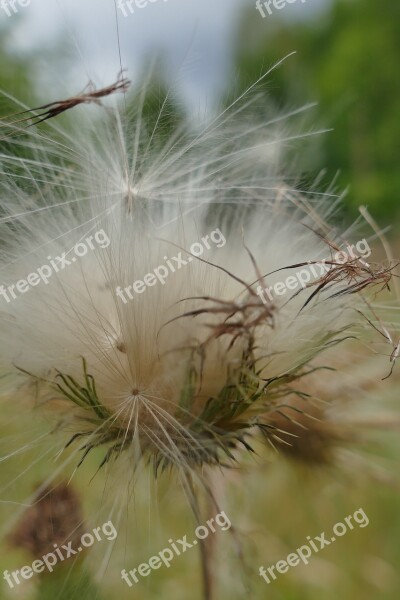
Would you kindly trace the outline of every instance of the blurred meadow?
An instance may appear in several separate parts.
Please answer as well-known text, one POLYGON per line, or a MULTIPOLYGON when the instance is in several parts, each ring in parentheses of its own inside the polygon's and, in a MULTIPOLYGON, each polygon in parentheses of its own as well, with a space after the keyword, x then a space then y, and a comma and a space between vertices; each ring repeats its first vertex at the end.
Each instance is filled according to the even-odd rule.
MULTIPOLYGON (((123 66, 128 66, 137 95, 155 54, 158 58, 145 109, 150 120, 156 121, 167 90, 172 89, 163 130, 173 131, 188 112, 196 126, 229 104, 277 61, 296 50, 260 87, 267 103, 271 102, 280 110, 293 110, 308 103, 317 103, 302 119, 300 130, 327 129, 325 134, 292 143, 288 149, 293 182, 297 187, 344 192, 341 225, 359 218, 358 206, 364 205, 389 239, 395 256, 399 256, 400 206, 399 198, 400 82, 398 67, 400 56, 400 4, 391 0, 310 0, 292 4, 263 19, 252 0, 223 2, 217 10, 212 2, 187 0, 185 10, 180 0, 168 0, 140 10, 120 23, 120 47, 123 66), (166 32, 159 33, 164 18, 166 32)), ((387 380, 388 355, 373 362, 347 350, 333 393, 344 399, 356 393, 351 380, 361 369, 365 395, 354 411, 360 423, 360 437, 340 448, 334 464, 309 463, 262 448, 219 476, 216 486, 219 502, 232 522, 233 530, 216 535, 212 552, 217 589, 215 600, 250 598, 280 600, 394 600, 400 597, 399 398, 400 365, 387 380), (362 507, 370 520, 368 527, 354 529, 310 559, 309 565, 296 566, 268 586, 259 575, 259 567, 273 565, 305 543, 362 507), (379 426, 368 432, 361 425, 367 421, 379 426)), ((167 546, 168 540, 190 535, 196 527, 178 481, 171 475, 156 482, 146 470, 136 475, 117 471, 97 471, 105 452, 96 448, 76 471, 76 457, 69 448, 59 457, 60 443, 50 416, 7 392, 7 377, 0 373, 3 392, 0 399, 0 600, 90 599, 181 600, 202 599, 200 559, 196 548, 175 559, 169 569, 163 567, 131 589, 120 578, 121 569, 133 569, 167 546), (46 578, 37 576, 10 590, 1 574, 32 563, 31 554, 10 544, 9 535, 33 497, 34 490, 56 472, 55 481, 69 481, 80 498, 87 532, 112 518, 119 532, 116 542, 97 542, 83 560, 71 560, 46 578)), ((86 8, 65 0, 50 8, 45 0, 35 0, 10 19, 0 10, 0 119, 16 111, 12 96, 30 107, 74 94, 85 86, 92 71, 103 86, 113 81, 120 68, 112 2, 88 2, 86 8), (55 29, 57 10, 63 16, 55 29), (93 39, 84 37, 90 28, 93 39)), ((399 315, 389 317, 399 329, 399 315)))

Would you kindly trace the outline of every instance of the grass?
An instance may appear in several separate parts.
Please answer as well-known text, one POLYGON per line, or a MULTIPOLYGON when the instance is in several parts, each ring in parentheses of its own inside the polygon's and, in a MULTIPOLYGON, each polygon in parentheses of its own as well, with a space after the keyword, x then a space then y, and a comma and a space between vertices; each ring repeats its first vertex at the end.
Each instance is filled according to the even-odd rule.
MULTIPOLYGON (((225 471, 219 502, 235 527, 236 538, 229 531, 218 535, 218 549, 215 555, 215 575, 218 582, 217 600, 239 599, 244 597, 295 600, 328 600, 362 598, 366 600, 391 600, 400 595, 399 558, 400 515, 398 509, 398 484, 383 483, 383 476, 373 479, 358 469, 353 471, 319 470, 312 472, 278 458, 261 466, 261 460, 248 456, 240 470, 225 471), (310 564, 292 568, 268 586, 257 573, 260 566, 268 567, 285 557, 306 542, 307 536, 315 537, 323 531, 330 532, 333 525, 362 506, 370 521, 367 527, 354 529, 310 559, 310 564), (240 539, 244 565, 239 554, 235 539, 240 539)), ((122 510, 118 537, 105 572, 102 563, 112 543, 104 541, 94 546, 88 560, 88 566, 104 597, 108 598, 117 592, 120 599, 148 600, 161 597, 165 600, 187 600, 188 594, 195 600, 202 600, 198 550, 192 549, 174 560, 170 568, 160 568, 131 589, 120 578, 121 569, 134 569, 167 546, 169 540, 192 535, 195 528, 183 494, 172 477, 155 483, 143 472, 128 490, 126 472, 116 508, 122 510)), ((24 501, 38 482, 43 481, 54 466, 54 450, 31 467, 42 450, 47 449, 57 440, 47 436, 37 447, 1 463, 0 482, 3 500, 24 501)), ((111 487, 115 487, 115 479, 106 480, 107 493, 103 495, 106 476, 101 472, 90 482, 103 455, 98 449, 76 473, 72 483, 82 496, 88 531, 108 520, 105 510, 111 487)), ((21 416, 13 405, 3 404, 1 426, 2 456, 6 447, 17 447, 22 425, 37 433, 48 431, 50 425, 31 413, 21 416)), ((364 447, 373 457, 369 464, 394 464, 398 455, 400 443, 395 432, 375 435, 372 443, 364 447)), ((33 561, 30 557, 9 548, 3 537, 0 547, 0 571, 17 569, 33 561)), ((30 579, 11 592, 1 580, 0 600, 37 598, 34 582, 30 579)), ((71 579, 69 567, 52 573, 54 600, 63 598, 60 591, 71 579)), ((19 509, 14 505, 1 503, 0 508, 2 531, 7 530, 19 509)), ((385 405, 396 402, 398 380, 392 379, 386 388, 385 405)))

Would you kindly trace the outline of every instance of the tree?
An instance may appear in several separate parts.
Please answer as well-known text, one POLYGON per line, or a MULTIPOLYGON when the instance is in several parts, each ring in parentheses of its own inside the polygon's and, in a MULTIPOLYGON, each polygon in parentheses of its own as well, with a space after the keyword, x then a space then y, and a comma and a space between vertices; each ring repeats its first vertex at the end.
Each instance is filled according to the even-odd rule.
POLYGON ((330 11, 318 20, 279 22, 277 14, 268 21, 260 18, 258 13, 249 15, 243 26, 237 57, 240 85, 246 87, 275 61, 294 50, 299 52, 272 75, 267 88, 270 95, 280 103, 298 104, 313 99, 320 101, 316 121, 334 129, 320 140, 322 150, 317 157, 310 176, 326 167, 331 178, 339 171, 339 182, 342 189, 349 185, 348 206, 353 210, 360 204, 368 204, 375 214, 387 218, 395 213, 400 216, 400 203, 397 196, 400 188, 400 175, 396 150, 399 146, 400 132, 400 80, 397 75, 400 50, 400 37, 397 30, 400 17, 400 4, 391 0, 337 0, 330 11), (242 43, 247 38, 251 43, 242 43))

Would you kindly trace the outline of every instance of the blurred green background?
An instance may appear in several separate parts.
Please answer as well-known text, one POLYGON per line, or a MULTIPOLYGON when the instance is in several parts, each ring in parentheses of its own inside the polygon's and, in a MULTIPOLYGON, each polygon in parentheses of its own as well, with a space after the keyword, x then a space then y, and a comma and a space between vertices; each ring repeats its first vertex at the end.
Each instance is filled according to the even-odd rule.
POLYGON ((240 83, 244 86, 250 85, 266 67, 295 49, 298 53, 273 74, 273 79, 268 91, 278 103, 294 105, 313 100, 319 102, 314 119, 323 126, 334 129, 319 139, 319 152, 315 154, 311 175, 326 169, 328 179, 339 173, 338 184, 341 189, 349 188, 346 202, 353 215, 357 206, 366 205, 381 222, 391 223, 400 216, 399 190, 400 186, 399 156, 400 152, 400 80, 398 67, 400 55, 400 3, 387 0, 338 0, 326 14, 314 19, 287 23, 276 20, 264 20, 251 13, 242 25, 237 52, 237 60, 240 83))

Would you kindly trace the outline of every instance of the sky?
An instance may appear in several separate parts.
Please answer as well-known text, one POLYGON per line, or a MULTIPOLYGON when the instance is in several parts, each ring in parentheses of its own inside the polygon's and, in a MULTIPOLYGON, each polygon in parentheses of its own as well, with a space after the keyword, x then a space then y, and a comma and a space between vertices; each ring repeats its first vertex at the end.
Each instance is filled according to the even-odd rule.
MULTIPOLYGON (((185 102, 195 108, 203 108, 213 101, 224 88, 231 72, 234 37, 244 10, 256 9, 255 0, 131 0, 132 14, 125 0, 21 0, 27 7, 19 6, 18 14, 8 17, 0 8, 0 18, 11 30, 11 46, 13 50, 28 52, 38 47, 44 55, 40 64, 40 76, 46 84, 49 80, 57 90, 67 91, 71 80, 83 87, 90 77, 98 85, 106 85, 115 79, 121 64, 128 69, 131 79, 139 78, 144 64, 158 51, 163 57, 169 77, 180 91, 185 102), (53 48, 54 43, 62 47, 62 69, 53 48), (116 15, 118 19, 119 36, 117 30, 116 15)), ((281 11, 276 11, 277 18, 308 18, 329 0, 295 0, 281 11)))

